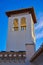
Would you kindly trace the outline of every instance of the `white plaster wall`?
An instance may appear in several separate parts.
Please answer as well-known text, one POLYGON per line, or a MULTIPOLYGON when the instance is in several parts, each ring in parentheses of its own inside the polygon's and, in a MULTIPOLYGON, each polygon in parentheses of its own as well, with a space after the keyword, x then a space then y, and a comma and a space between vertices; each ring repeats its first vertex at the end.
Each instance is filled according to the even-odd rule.
POLYGON ((6 51, 11 51, 9 50, 16 51, 25 51, 26 50, 25 45, 26 43, 30 44, 28 43, 33 43, 34 42, 32 38, 31 31, 31 14, 27 13, 24 14, 14 15, 10 17, 9 16, 8 23, 8 35, 7 40, 6 51), (26 26, 26 31, 21 31, 20 26, 20 22, 22 21, 20 21, 22 17, 26 17, 26 22, 27 28, 26 26), (18 18, 19 22, 18 20, 19 26, 19 30, 17 31, 12 31, 13 24, 13 20, 16 18, 18 18))
POLYGON ((0 65, 32 65, 28 62, 22 63, 24 62, 20 63, 16 62, 18 63, 10 62, 1 62, 0 65))
POLYGON ((31 32, 32 38, 35 44, 36 39, 35 41, 35 35, 34 24, 32 17, 31 15, 31 32))
POLYGON ((15 62, 13 61, 8 62, 10 61, 3 61, 3 59, 0 63, 0 65, 33 65, 28 61, 30 60, 26 60, 24 63, 23 61, 19 62, 19 60, 15 62))
POLYGON ((30 58, 34 55, 35 51, 35 47, 34 42, 33 44, 29 44, 25 45, 26 47, 26 53, 27 61, 31 59, 30 58))
POLYGON ((18 63, 10 62, 1 62, 0 65, 27 65, 24 63, 20 63, 16 62, 18 63))

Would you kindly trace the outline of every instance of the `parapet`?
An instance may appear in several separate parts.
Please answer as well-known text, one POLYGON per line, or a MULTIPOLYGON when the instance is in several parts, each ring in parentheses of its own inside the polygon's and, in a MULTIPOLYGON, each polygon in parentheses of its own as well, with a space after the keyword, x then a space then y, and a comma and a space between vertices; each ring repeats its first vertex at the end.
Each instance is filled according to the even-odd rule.
POLYGON ((0 62, 25 62, 26 56, 26 52, 25 51, 13 52, 15 51, 6 52, 2 51, 1 53, 0 51, 0 62))

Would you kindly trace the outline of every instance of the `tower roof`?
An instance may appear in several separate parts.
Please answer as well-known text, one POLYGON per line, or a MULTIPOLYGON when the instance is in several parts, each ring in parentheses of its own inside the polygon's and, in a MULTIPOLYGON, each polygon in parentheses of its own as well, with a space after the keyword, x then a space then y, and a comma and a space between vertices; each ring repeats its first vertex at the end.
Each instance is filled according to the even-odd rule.
POLYGON ((6 12, 7 16, 10 17, 11 15, 24 13, 30 13, 32 16, 34 23, 36 23, 36 17, 34 11, 34 9, 32 8, 25 8, 27 9, 23 9, 11 11, 6 12))

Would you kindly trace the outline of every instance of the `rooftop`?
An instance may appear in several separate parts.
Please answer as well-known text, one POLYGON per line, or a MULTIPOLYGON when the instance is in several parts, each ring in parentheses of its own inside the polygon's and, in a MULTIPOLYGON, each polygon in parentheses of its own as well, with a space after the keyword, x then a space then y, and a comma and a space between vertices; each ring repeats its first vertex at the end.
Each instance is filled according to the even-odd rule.
POLYGON ((32 8, 25 8, 27 9, 23 9, 11 11, 6 12, 6 14, 9 18, 11 15, 17 14, 16 15, 18 14, 25 13, 30 13, 32 16, 34 23, 36 23, 36 17, 34 11, 34 9, 32 8))

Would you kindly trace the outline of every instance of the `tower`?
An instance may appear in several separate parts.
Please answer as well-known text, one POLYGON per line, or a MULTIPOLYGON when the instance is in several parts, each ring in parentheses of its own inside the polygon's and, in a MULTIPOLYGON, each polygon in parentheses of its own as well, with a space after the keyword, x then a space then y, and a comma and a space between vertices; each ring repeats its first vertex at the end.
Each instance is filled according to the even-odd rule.
POLYGON ((34 25, 36 22, 36 18, 34 13, 34 9, 32 8, 26 8, 28 9, 24 9, 12 11, 6 12, 6 13, 8 17, 8 31, 7 42, 6 51, 26 51, 27 57, 29 56, 31 57, 33 54, 35 49, 34 46, 35 48, 35 40, 34 29, 34 25), (31 55, 31 56, 30 56, 30 55, 31 55))

